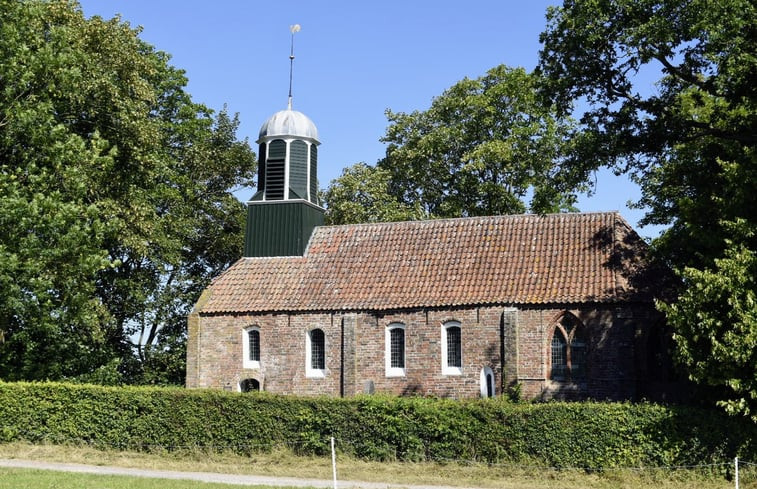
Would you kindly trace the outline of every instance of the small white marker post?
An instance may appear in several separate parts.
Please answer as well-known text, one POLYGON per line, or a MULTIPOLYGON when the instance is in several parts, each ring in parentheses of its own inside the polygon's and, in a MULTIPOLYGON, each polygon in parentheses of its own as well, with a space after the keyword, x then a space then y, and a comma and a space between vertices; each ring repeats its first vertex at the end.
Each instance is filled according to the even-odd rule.
POLYGON ((735 489, 739 489, 739 470, 738 457, 735 457, 735 489))
POLYGON ((331 445, 332 461, 333 483, 333 489, 337 489, 337 474, 336 470, 335 447, 335 442, 334 437, 331 437, 331 445))

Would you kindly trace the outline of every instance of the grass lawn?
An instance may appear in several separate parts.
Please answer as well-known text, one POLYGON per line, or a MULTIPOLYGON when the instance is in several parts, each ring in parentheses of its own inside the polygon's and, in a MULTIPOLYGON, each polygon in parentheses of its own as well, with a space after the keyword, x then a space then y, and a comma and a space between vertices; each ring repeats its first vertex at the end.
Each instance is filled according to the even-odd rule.
MULTIPOLYGON (((246 488, 274 489, 270 486, 242 486, 181 480, 170 480, 123 476, 85 474, 38 470, 7 468, 0 467, 0 489, 223 489, 246 488)), ((275 489, 282 489, 280 486, 275 489)))
MULTIPOLYGON (((514 489, 577 488, 600 489, 638 489, 652 487, 656 489, 730 489, 735 484, 722 478, 684 470, 610 470, 599 474, 580 471, 497 466, 427 463, 367 462, 338 456, 338 479, 343 480, 356 480, 411 485, 440 485, 468 487, 514 489)), ((329 458, 300 457, 286 451, 282 451, 245 457, 227 454, 189 453, 149 453, 102 451, 87 447, 13 443, 0 445, 0 458, 13 458, 161 470, 226 473, 322 479, 331 479, 331 462, 329 458)), ((49 472, 25 469, 0 469, 0 489, 37 488, 71 489, 76 488, 145 488, 229 488, 237 486, 116 476, 104 476, 49 472)), ((753 470, 742 472, 741 489, 757 489, 757 473, 753 470)))

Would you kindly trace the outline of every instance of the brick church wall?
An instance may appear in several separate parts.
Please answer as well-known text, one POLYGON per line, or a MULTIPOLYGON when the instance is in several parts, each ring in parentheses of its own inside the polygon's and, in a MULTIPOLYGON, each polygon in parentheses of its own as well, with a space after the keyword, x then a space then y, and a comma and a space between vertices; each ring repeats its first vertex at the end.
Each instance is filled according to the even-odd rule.
POLYGON ((519 357, 517 378, 524 398, 541 398, 617 400, 634 399, 636 395, 638 365, 640 361, 635 339, 639 332, 653 326, 650 306, 619 306, 572 308, 536 308, 519 311, 518 338, 518 353, 519 357), (587 373, 585 381, 578 383, 550 381, 551 343, 554 327, 565 312, 572 314, 585 326, 588 340, 587 351, 587 373))
POLYGON ((431 395, 456 398, 478 397, 481 391, 480 376, 483 367, 490 367, 494 373, 497 396, 519 384, 523 398, 562 398, 633 399, 637 382, 635 340, 649 316, 647 309, 640 307, 533 307, 516 310, 500 306, 489 306, 380 312, 216 315, 190 316, 187 371, 187 386, 236 390, 243 379, 257 379, 263 390, 285 394, 348 396, 366 392, 384 392, 399 395, 431 395), (579 385, 549 381, 550 344, 554 326, 566 310, 586 326, 589 339, 587 380, 579 385), (385 331, 392 322, 405 325, 406 376, 387 377, 385 369, 385 331), (448 321, 460 322, 462 334, 462 375, 442 374, 442 325, 448 321), (324 330, 326 349, 326 375, 322 378, 307 378, 305 368, 306 334, 315 327, 324 330), (245 327, 256 326, 260 331, 260 369, 244 369, 242 356, 245 327))
POLYGON ((381 314, 363 314, 359 323, 357 347, 357 392, 365 391, 365 386, 372 385, 375 391, 401 395, 433 395, 456 398, 477 397, 481 391, 479 381, 481 369, 485 366, 491 367, 495 375, 495 386, 499 383, 501 372, 499 329, 499 313, 493 310, 480 311, 476 308, 458 309, 399 311, 381 314), (462 375, 443 375, 442 370, 442 350, 441 339, 443 324, 449 321, 460 322, 462 334, 462 375), (385 365, 385 329, 392 323, 402 323, 405 327, 405 377, 387 377, 385 365))
POLYGON ((331 353, 341 346, 341 324, 335 324, 331 314, 257 314, 252 315, 218 315, 202 317, 197 348, 200 367, 196 380, 191 379, 189 371, 187 385, 206 388, 218 388, 238 391, 240 382, 245 379, 257 379, 264 390, 285 394, 321 395, 339 395, 340 356, 331 353), (305 370, 305 340, 307 332, 317 327, 324 331, 326 352, 326 376, 322 379, 307 378, 305 370), (260 331, 260 369, 243 369, 243 353, 244 329, 255 325, 260 331))

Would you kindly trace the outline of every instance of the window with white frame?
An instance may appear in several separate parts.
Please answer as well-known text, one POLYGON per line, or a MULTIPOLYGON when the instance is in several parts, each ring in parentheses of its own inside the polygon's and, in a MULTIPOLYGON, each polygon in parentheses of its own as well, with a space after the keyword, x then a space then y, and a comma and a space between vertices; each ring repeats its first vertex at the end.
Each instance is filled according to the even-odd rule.
POLYGON ((441 335, 442 351, 442 374, 447 375, 462 375, 462 335, 461 324, 456 321, 448 321, 442 325, 441 335))
POLYGON ((310 330, 306 336, 306 377, 319 378, 325 377, 325 335, 323 330, 317 328, 310 330))
POLYGON ((243 368, 254 369, 260 368, 260 329, 256 325, 245 329, 243 332, 242 344, 243 348, 243 368))
POLYGON ((387 326, 385 333, 385 368, 387 377, 405 376, 405 325, 401 323, 392 323, 387 326))

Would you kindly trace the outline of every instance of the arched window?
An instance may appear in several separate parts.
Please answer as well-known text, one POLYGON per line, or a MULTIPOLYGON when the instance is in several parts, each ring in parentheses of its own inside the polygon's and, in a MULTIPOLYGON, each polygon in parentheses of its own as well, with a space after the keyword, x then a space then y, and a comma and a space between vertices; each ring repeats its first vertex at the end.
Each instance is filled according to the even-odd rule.
POLYGON ((249 379, 245 379, 240 382, 240 391, 244 393, 249 392, 260 391, 260 382, 256 379, 251 378, 249 379))
POLYGON ((401 323, 392 323, 387 326, 385 333, 385 368, 387 377, 400 376, 405 376, 405 325, 401 323))
POLYGON ((307 333, 306 340, 306 377, 325 377, 325 335, 323 330, 315 328, 307 333))
POLYGON ((256 326, 252 326, 243 330, 242 346, 243 344, 243 368, 255 369, 260 367, 260 354, 261 350, 260 345, 260 329, 256 326))
POLYGON ((480 377, 480 392, 482 398, 490 398, 495 396, 496 391, 494 384, 494 373, 490 367, 485 367, 481 370, 480 377))
POLYGON ((578 319, 571 315, 567 314, 554 326, 551 344, 551 352, 550 359, 551 363, 550 378, 556 381, 577 382, 585 380, 587 369, 587 341, 585 335, 585 329, 578 319))
POLYGON ((461 326, 459 322, 455 321, 448 321, 442 325, 442 373, 446 375, 462 375, 462 341, 461 326))
POLYGON ((567 354, 566 341, 561 330, 555 328, 551 345, 551 374, 550 378, 554 380, 565 380, 567 368, 567 354))

